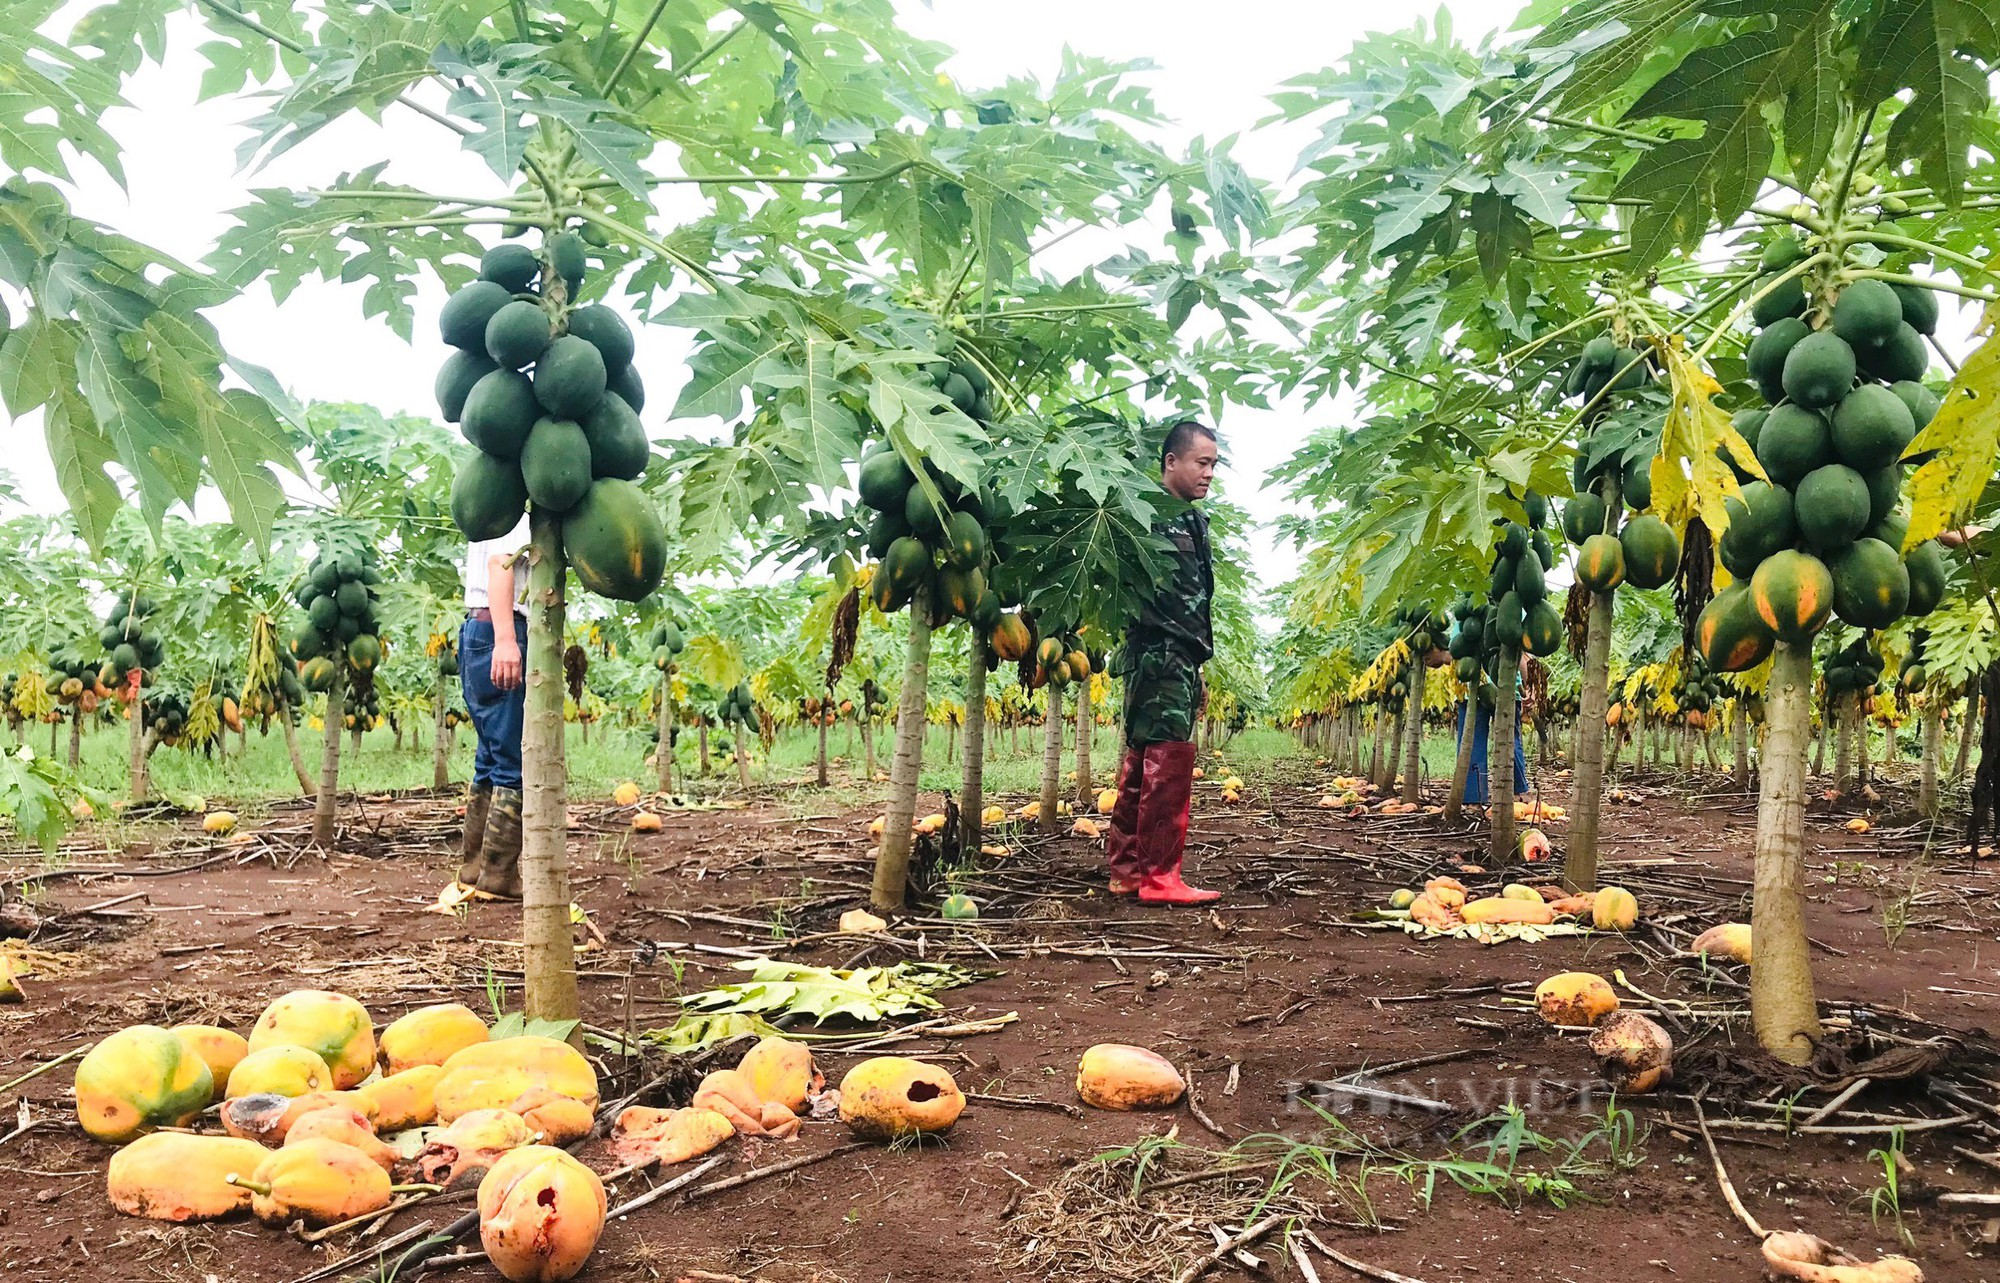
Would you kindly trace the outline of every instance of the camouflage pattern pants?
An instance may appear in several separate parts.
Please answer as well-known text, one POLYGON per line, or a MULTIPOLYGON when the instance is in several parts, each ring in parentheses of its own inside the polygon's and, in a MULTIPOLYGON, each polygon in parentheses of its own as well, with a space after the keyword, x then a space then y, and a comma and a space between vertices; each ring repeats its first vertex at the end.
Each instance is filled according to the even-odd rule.
POLYGON ((1172 649, 1127 653, 1122 666, 1125 685, 1123 715, 1126 743, 1134 748, 1163 743, 1189 742, 1206 693, 1202 679, 1200 663, 1172 649))

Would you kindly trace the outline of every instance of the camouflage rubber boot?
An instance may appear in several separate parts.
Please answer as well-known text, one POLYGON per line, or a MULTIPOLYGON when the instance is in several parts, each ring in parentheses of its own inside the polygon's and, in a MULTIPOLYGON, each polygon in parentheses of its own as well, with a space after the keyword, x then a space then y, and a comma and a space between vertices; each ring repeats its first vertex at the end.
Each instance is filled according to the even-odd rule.
POLYGON ((522 885, 519 867, 522 842, 522 794, 518 789, 494 789, 488 817, 484 851, 484 867, 476 884, 479 891, 498 899, 517 900, 522 899, 522 885))
POLYGON ((474 784, 471 789, 466 805, 461 867, 457 876, 457 883, 470 887, 476 885, 483 869, 483 849, 489 809, 493 794, 492 786, 474 784))

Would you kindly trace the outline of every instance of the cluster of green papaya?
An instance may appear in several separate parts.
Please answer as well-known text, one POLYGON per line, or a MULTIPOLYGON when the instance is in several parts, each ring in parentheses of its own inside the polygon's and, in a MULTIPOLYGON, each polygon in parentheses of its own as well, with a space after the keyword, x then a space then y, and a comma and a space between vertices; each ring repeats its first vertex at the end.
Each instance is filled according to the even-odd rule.
POLYGON ((177 744, 187 730, 190 713, 189 699, 179 691, 163 690, 147 697, 147 724, 163 743, 172 746, 177 744))
POLYGON ((521 243, 506 241, 484 252, 477 279, 453 294, 440 314, 441 336, 455 350, 439 371, 435 388, 442 415, 479 449, 456 473, 452 495, 453 519, 470 540, 500 539, 517 526, 531 501, 537 511, 561 515, 564 554, 585 589, 613 599, 639 601, 658 587, 664 572, 667 538, 653 504, 635 483, 650 461, 650 444, 638 417, 644 403, 631 330, 616 312, 601 304, 574 306, 587 269, 585 241, 573 231, 550 236, 542 256, 521 243))
POLYGON ((448 678, 460 677, 460 664, 455 642, 448 641, 438 649, 435 660, 439 675, 448 678))
POLYGON ((1823 666, 1823 678, 1828 694, 1837 697, 1851 692, 1865 696, 1872 695, 1878 687, 1884 671, 1884 663, 1863 635, 1829 656, 1823 666))
MULTIPOLYGON (((1730 524, 1716 546, 1720 562, 1736 581, 1715 596, 1697 623, 1703 651, 1713 668, 1739 672, 1762 662, 1778 639, 1803 645, 1833 616, 1860 629, 1884 629, 1905 615, 1919 618, 1937 608, 1946 588, 1943 552, 1933 541, 1903 554, 1907 520, 1900 510, 1904 450, 1939 409, 1939 397, 1921 382, 1929 366, 1923 337, 1935 329, 1938 305, 1931 291, 1862 278, 1847 285, 1817 317, 1825 324, 1816 330, 1804 319, 1809 301, 1803 286, 1790 279, 1753 305, 1760 328, 1748 351, 1748 370, 1770 407, 1740 411, 1734 421, 1769 480, 1756 480, 1738 467, 1742 495, 1726 502, 1730 524)), ((1783 237, 1763 253, 1767 269, 1782 272, 1808 253, 1798 241, 1783 237)))
POLYGON ((1572 364, 1563 388, 1565 397, 1581 397, 1588 403, 1602 403, 1607 390, 1611 393, 1639 391, 1651 381, 1650 355, 1644 347, 1630 348, 1621 346, 1611 334, 1600 334, 1586 343, 1577 361, 1572 364))
POLYGON ((344 701, 345 711, 342 718, 342 727, 351 730, 359 728, 365 731, 379 725, 382 717, 379 688, 371 682, 351 693, 344 701))
POLYGON ((103 661, 87 651, 82 642, 78 641, 55 649, 50 656, 51 671, 46 681, 46 691, 60 704, 78 706, 84 714, 95 712, 101 701, 110 696, 109 684, 102 680, 103 661))
POLYGON ((1707 716, 1718 699, 1724 698, 1726 694, 1720 677, 1696 656, 1687 670, 1683 673, 1674 699, 1689 725, 1699 728, 1706 725, 1707 716))
POLYGON ((1906 692, 1915 693, 1923 691, 1927 682, 1927 670, 1925 656, 1929 634, 1928 629, 1917 629, 1912 632, 1910 652, 1900 667, 1898 682, 1899 687, 1906 692))
POLYGON ((652 634, 652 658, 655 668, 662 672, 669 672, 675 658, 685 647, 685 640, 679 626, 672 619, 661 623, 652 634))
MULTIPOLYGON (((1561 645, 1564 633, 1560 613, 1547 595, 1546 573, 1554 564, 1553 548, 1545 529, 1549 509, 1545 498, 1531 490, 1522 498, 1528 525, 1505 520, 1494 556, 1488 595, 1492 614, 1482 623, 1481 642, 1474 654, 1496 654, 1503 645, 1537 656, 1552 655, 1561 645)), ((1488 672, 1497 669, 1497 659, 1483 663, 1488 672)))
POLYGON ((330 690, 338 664, 344 663, 354 676, 357 691, 382 661, 385 651, 376 614, 381 577, 373 550, 360 542, 330 541, 311 564, 293 597, 306 613, 285 648, 299 664, 303 686, 315 691, 330 690))
POLYGON ((985 526, 991 500, 982 490, 969 488, 926 461, 923 483, 890 442, 884 440, 870 447, 861 460, 857 483, 862 503, 874 513, 866 531, 868 553, 879 560, 868 588, 872 603, 886 614, 908 606, 920 588, 927 589, 932 614, 968 619, 977 633, 988 636, 999 650, 996 632, 1005 617, 1001 596, 987 581, 992 559, 985 526))
POLYGON ((722 724, 740 723, 747 728, 756 728, 759 722, 755 699, 747 682, 742 682, 724 693, 717 706, 717 719, 722 724))
POLYGON ((152 601, 141 592, 121 593, 115 600, 100 629, 99 642, 109 659, 99 669, 101 684, 114 689, 127 681, 130 673, 139 672, 142 686, 147 674, 158 668, 164 658, 164 642, 159 633, 148 627, 148 621, 155 611, 152 601))
POLYGON ((1672 581, 1682 555, 1679 535, 1658 516, 1646 511, 1651 501, 1651 452, 1642 451, 1621 459, 1615 455, 1591 467, 1587 450, 1579 450, 1574 471, 1575 496, 1565 505, 1562 521, 1565 537, 1579 549, 1575 570, 1577 581, 1593 592, 1609 592, 1625 584, 1642 589, 1656 589, 1672 581), (1612 472, 1617 473, 1619 501, 1617 513, 1607 503, 1602 482, 1612 472), (1621 523, 1619 519, 1628 507, 1638 514, 1621 523))
POLYGON ((1493 619, 1494 609, 1490 604, 1475 604, 1468 595, 1457 603, 1452 613, 1456 621, 1448 637, 1448 652, 1455 661, 1455 672, 1459 680, 1471 688, 1480 706, 1489 709, 1494 708, 1498 695, 1497 685, 1487 675, 1497 663, 1497 645, 1489 645, 1488 626, 1493 619))
POLYGON ((1102 650, 1087 647, 1075 633, 1060 633, 1042 638, 1036 645, 1034 671, 1028 684, 1031 689, 1048 684, 1059 690, 1072 681, 1085 682, 1092 673, 1104 669, 1105 656, 1102 650))

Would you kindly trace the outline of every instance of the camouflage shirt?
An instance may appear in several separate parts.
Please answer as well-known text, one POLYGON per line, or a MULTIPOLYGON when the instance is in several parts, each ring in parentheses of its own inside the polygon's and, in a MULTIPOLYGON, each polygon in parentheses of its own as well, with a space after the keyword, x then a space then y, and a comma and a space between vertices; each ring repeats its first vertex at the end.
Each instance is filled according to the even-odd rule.
POLYGON ((1199 664, 1213 657, 1210 605, 1215 590, 1208 521, 1200 509, 1190 506, 1155 530, 1173 546, 1173 568, 1169 579, 1128 630, 1128 648, 1133 654, 1170 650, 1199 664))
POLYGON ((1157 532, 1174 547, 1172 576, 1128 630, 1121 669, 1125 683, 1124 725, 1127 742, 1134 747, 1189 740, 1206 696, 1199 670, 1213 654, 1210 608, 1214 584, 1207 518, 1192 506, 1160 527, 1157 532))

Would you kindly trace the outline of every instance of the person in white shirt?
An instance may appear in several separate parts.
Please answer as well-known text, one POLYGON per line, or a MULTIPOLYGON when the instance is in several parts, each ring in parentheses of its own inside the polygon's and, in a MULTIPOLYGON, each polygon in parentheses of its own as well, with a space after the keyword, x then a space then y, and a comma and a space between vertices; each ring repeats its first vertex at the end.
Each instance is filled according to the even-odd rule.
POLYGON ((477 738, 471 791, 468 797, 459 883, 497 899, 521 899, 519 863, 522 834, 522 741, 524 706, 522 645, 527 627, 522 607, 526 595, 528 529, 526 518, 504 537, 470 543, 464 566, 464 598, 468 613, 458 640, 463 695, 477 738))

